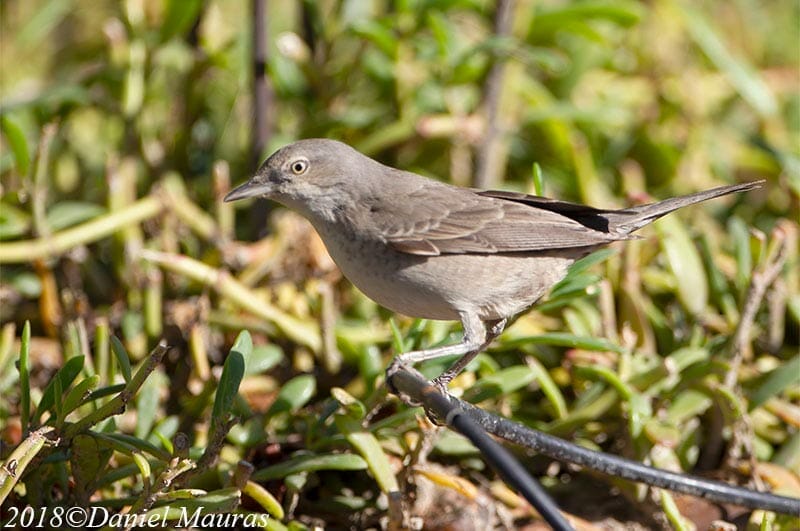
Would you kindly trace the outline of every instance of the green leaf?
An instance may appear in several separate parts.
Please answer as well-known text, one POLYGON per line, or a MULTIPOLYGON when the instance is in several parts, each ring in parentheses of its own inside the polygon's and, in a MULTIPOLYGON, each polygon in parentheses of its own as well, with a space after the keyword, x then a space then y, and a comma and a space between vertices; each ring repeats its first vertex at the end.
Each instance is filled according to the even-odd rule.
POLYGON ((661 489, 657 491, 660 496, 661 507, 667 519, 671 525, 671 527, 677 531, 689 531, 696 528, 694 525, 688 522, 686 518, 682 515, 674 499, 668 491, 661 489))
POLYGON ((40 4, 23 23, 20 27, 16 28, 15 35, 16 45, 24 49, 31 49, 44 44, 56 26, 69 16, 74 7, 74 0, 49 0, 40 4))
POLYGON ((283 360, 284 356, 283 350, 275 344, 266 344, 253 347, 252 352, 250 356, 245 356, 245 375, 261 374, 271 369, 283 360))
POLYGON ((248 331, 242 331, 237 338, 224 364, 222 374, 219 381, 212 411, 212 426, 218 426, 226 422, 234 400, 238 393, 239 387, 245 371, 245 357, 249 357, 252 352, 252 340, 248 331))
POLYGON ((31 334, 30 321, 26 320, 21 337, 20 352, 18 369, 20 374, 20 416, 22 429, 24 433, 28 432, 30 420, 30 406, 31 402, 30 391, 30 372, 29 363, 30 341, 31 334))
POLYGON ((472 457, 480 455, 480 451, 475 447, 469 439, 459 433, 448 430, 445 430, 438 436, 434 446, 437 452, 447 456, 462 458, 467 457, 472 457))
POLYGON ((281 55, 277 55, 268 62, 268 75, 272 82, 278 95, 287 96, 294 96, 302 94, 307 87, 308 83, 300 67, 293 61, 281 55))
POLYGON ((585 404, 572 410, 566 417, 554 421, 550 423, 545 427, 544 431, 558 436, 562 436, 584 425, 588 422, 599 419, 605 415, 614 406, 619 402, 619 394, 614 390, 609 389, 604 391, 585 404))
POLYGON ((588 288, 601 280, 600 276, 587 272, 590 268, 606 260, 617 252, 613 249, 608 248, 597 251, 577 261, 571 265, 564 279, 558 282, 551 290, 547 300, 537 306, 542 311, 548 311, 562 306, 577 296, 583 296, 588 288))
POLYGON ((136 408, 137 412, 135 429, 134 433, 136 437, 143 438, 150 434, 153 425, 158 414, 158 406, 162 389, 168 386, 168 380, 160 370, 155 369, 148 377, 142 385, 136 395, 136 408))
POLYGON ((289 493, 298 493, 303 491, 308 483, 308 479, 309 473, 305 471, 292 474, 285 476, 284 480, 284 484, 286 488, 289 493))
POLYGON ((130 455, 132 459, 138 468, 143 481, 147 484, 151 483, 152 469, 149 462, 142 453, 138 452, 134 452, 130 455))
POLYGON ((325 454, 321 455, 304 455, 292 458, 283 462, 254 472, 250 479, 257 481, 264 481, 283 478, 288 475, 303 472, 310 472, 322 470, 333 470, 344 471, 363 470, 368 468, 368 464, 361 456, 353 454, 325 454))
POLYGON ((682 434, 681 430, 674 426, 664 423, 654 418, 650 418, 644 424, 643 434, 653 443, 660 444, 672 448, 677 447, 680 443, 682 434))
POLYGON ((34 299, 39 298, 42 292, 42 285, 40 277, 32 271, 18 271, 9 280, 14 289, 18 290, 24 297, 34 299))
POLYGON ((753 268, 752 258, 751 239, 748 226, 741 218, 734 216, 728 219, 727 227, 729 236, 733 243, 735 251, 737 267, 735 281, 737 287, 743 294, 749 284, 753 268))
POLYGON ((544 190, 543 173, 541 167, 538 163, 533 163, 532 175, 533 181, 535 194, 539 196, 544 196, 544 190))
POLYGON ((656 229, 660 236, 660 241, 670 268, 676 280, 678 298, 684 307, 694 316, 700 316, 706 310, 708 302, 708 288, 707 279, 700 255, 685 226, 678 216, 673 215, 661 219, 654 224, 656 229))
POLYGON ((335 387, 331 389, 331 395, 348 413, 352 418, 363 419, 367 412, 367 409, 365 405, 342 388, 335 387))
POLYGON ((57 421, 56 422, 59 426, 63 420, 63 414, 62 416, 63 406, 63 387, 60 378, 54 378, 52 382, 53 386, 53 404, 57 421))
POLYGON ((771 461, 775 464, 782 466, 790 470, 798 470, 800 467, 800 432, 795 431, 781 446, 771 461))
POLYGON ((30 166, 30 151, 24 133, 18 124, 5 113, 0 116, 0 127, 10 147, 15 159, 18 173, 22 176, 27 176, 30 166))
POLYGON ((602 338, 583 337, 567 333, 546 333, 537 335, 518 338, 502 342, 496 349, 504 351, 508 350, 512 350, 524 345, 535 345, 537 344, 567 347, 593 351, 608 351, 620 353, 625 352, 625 348, 602 338))
POLYGON ((71 412, 78 408, 90 394, 93 389, 97 387, 100 379, 98 375, 93 375, 82 380, 71 389, 68 392, 63 402, 63 415, 62 420, 71 412))
POLYGON ((75 490, 87 500, 94 490, 94 486, 114 453, 106 441, 101 441, 92 434, 87 434, 78 434, 72 439, 70 447, 70 461, 72 474, 75 484, 75 490))
POLYGON ((473 403, 477 403, 490 398, 507 395, 525 387, 535 380, 535 373, 530 367, 523 365, 517 365, 500 370, 500 371, 482 378, 475 383, 472 387, 465 392, 464 399, 473 403))
POLYGON ((28 233, 31 223, 31 218, 29 214, 13 205, 5 202, 0 202, 0 240, 6 240, 20 237, 28 233))
POLYGON ((126 385, 127 384, 121 383, 102 387, 90 393, 90 394, 87 398, 86 402, 97 400, 97 399, 117 394, 121 392, 125 389, 126 385))
POLYGON ((293 378, 282 386, 275 401, 267 412, 267 417, 283 412, 295 412, 304 406, 316 392, 316 380, 314 376, 309 374, 303 374, 293 378))
POLYGON ((636 391, 636 389, 627 382, 623 381, 616 372, 607 367, 597 366, 589 366, 587 367, 575 367, 576 374, 586 377, 595 378, 599 378, 610 384, 627 404, 628 408, 628 416, 630 433, 634 437, 638 437, 642 430, 644 423, 653 416, 652 407, 648 397, 636 391))
POLYGON ((393 348, 396 354, 400 354, 406 351, 406 347, 401 330, 399 328, 395 319, 392 317, 389 321, 389 323, 392 335, 392 342, 393 348))
POLYGON ((617 251, 611 248, 607 248, 592 253, 574 262, 569 268, 567 278, 578 275, 586 271, 593 266, 603 262, 613 255, 617 253, 617 251))
POLYGON ((559 283, 551 291, 547 299, 544 303, 537 305, 538 309, 543 312, 549 311, 563 306, 575 300, 586 296, 588 288, 596 284, 601 280, 601 276, 590 274, 579 274, 568 278, 559 283))
POLYGON ((151 443, 133 436, 121 433, 105 433, 93 432, 94 436, 106 442, 117 451, 127 455, 132 455, 138 452, 143 452, 149 454, 158 459, 165 461, 169 461, 172 456, 163 449, 158 447, 151 443))
POLYGON ((275 518, 279 519, 283 519, 285 515, 282 505, 280 503, 269 491, 259 484, 249 480, 244 487, 242 491, 259 504, 266 511, 275 518))
POLYGON ((187 32, 196 21, 204 4, 204 0, 168 0, 166 8, 166 14, 161 25, 161 37, 162 41, 168 40, 174 36, 187 32))
POLYGON ((335 422, 337 427, 347 440, 366 461, 369 469, 379 486, 382 492, 386 493, 399 491, 397 480, 386 455, 375 436, 371 433, 363 430, 359 421, 347 416, 337 415, 335 422))
POLYGON ((56 398, 60 408, 62 404, 62 397, 59 392, 57 397, 56 386, 60 391, 69 387, 83 368, 84 360, 84 356, 76 356, 68 360, 61 369, 60 368, 51 380, 44 392, 37 408, 35 419, 38 419, 56 403, 56 398))
POLYGON ((53 84, 48 88, 28 99, 20 99, 2 106, 2 111, 25 110, 31 110, 45 114, 53 114, 59 109, 68 106, 88 105, 93 100, 87 88, 79 84, 61 83, 63 84, 53 84))
POLYGON ((557 418, 563 418, 567 415, 568 411, 565 399, 554 380, 551 378, 550 374, 540 361, 534 357, 530 357, 528 363, 545 396, 553 407, 557 418))
POLYGON ((770 398, 778 394, 788 387, 800 383, 800 355, 795 357, 779 366, 769 373, 766 378, 750 396, 749 410, 753 410, 763 404, 770 398))
POLYGON ((713 405, 713 400, 706 393, 693 389, 686 389, 678 394, 672 401, 667 411, 666 421, 676 426, 680 426, 690 418, 702 415, 713 405))
POLYGON ((728 284, 728 280, 722 272, 713 253, 710 239, 707 235, 703 235, 700 241, 700 250, 706 272, 707 270, 709 281, 709 286, 713 302, 722 309, 723 313, 730 323, 735 323, 739 318, 737 303, 733 293, 728 284))
MULTIPOLYGON (((587 0, 580 2, 570 2, 555 8, 542 9, 536 13, 532 21, 531 36, 540 39, 557 31, 566 31, 581 34, 587 36, 596 34, 587 23, 603 20, 609 21, 622 26, 632 26, 640 21, 643 10, 639 3, 628 0, 598 1, 587 0)), ((598 35, 594 40, 605 40, 598 35)))
POLYGON ((398 40, 393 30, 380 23, 373 20, 358 20, 350 27, 354 34, 372 43, 386 55, 391 58, 396 58, 397 54, 398 40))
POLYGON ((57 231, 78 224, 96 217, 106 212, 106 209, 96 204, 88 202, 72 201, 63 201, 53 205, 47 213, 47 222, 52 231, 57 231))
POLYGON ((111 342, 112 350, 117 360, 124 379, 127 384, 131 379, 131 367, 128 354, 121 342, 116 336, 112 335, 111 338, 111 342))
POLYGON ((681 2, 674 2, 683 15, 683 19, 690 34, 697 44, 716 67, 726 76, 742 97, 746 101, 763 117, 775 116, 779 108, 776 98, 764 80, 759 76, 757 71, 741 58, 734 57, 730 51, 734 47, 722 41, 702 12, 689 4, 681 2))
MULTIPOLYGON (((671 376, 682 374, 689 367, 693 365, 710 359, 710 354, 707 348, 693 347, 683 347, 672 352, 660 362, 657 366, 647 370, 644 370, 631 378, 630 384, 640 389, 645 389, 655 385, 664 385, 671 376)), ((677 379, 673 379, 677 384, 677 379)))

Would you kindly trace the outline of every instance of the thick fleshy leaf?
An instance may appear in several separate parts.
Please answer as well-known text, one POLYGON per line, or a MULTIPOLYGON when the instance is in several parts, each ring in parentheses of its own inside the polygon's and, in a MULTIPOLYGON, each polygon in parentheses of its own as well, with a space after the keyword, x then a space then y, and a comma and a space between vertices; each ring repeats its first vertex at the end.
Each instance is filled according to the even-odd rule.
POLYGON ((77 356, 68 360, 60 370, 55 374, 46 388, 38 405, 35 417, 36 419, 40 418, 43 413, 47 411, 57 402, 60 408, 62 402, 61 392, 56 393, 56 387, 60 391, 69 387, 83 368, 84 360, 84 356, 77 356))
POLYGON ((399 486, 387 456, 377 439, 373 434, 362 429, 359 421, 347 416, 339 415, 336 419, 336 425, 345 438, 358 452, 365 460, 372 475, 378 484, 382 492, 388 493, 399 491, 399 486))
POLYGON ((212 411, 212 426, 220 426, 227 422, 234 400, 238 393, 239 387, 245 371, 245 359, 252 353, 252 340, 248 331, 242 331, 237 338, 225 361, 218 385, 212 411))
POLYGON ((55 231, 67 228, 89 220, 105 213, 106 209, 94 203, 73 201, 63 201, 52 206, 47 213, 47 223, 51 230, 55 231))
POLYGON ((661 219, 654 224, 660 236, 660 241, 671 271, 676 279, 677 293, 679 299, 683 305, 692 315, 699 316, 704 312, 708 303, 708 286, 707 279, 699 253, 691 238, 687 229, 678 216, 672 215, 661 219))
POLYGON ((304 406, 313 396, 316 392, 316 380, 314 376, 309 374, 304 374, 295 377, 290 380, 283 386, 279 392, 276 400, 267 412, 267 416, 271 416, 283 412, 293 412, 298 410, 304 406))
POLYGON ((301 472, 310 472, 322 470, 336 470, 343 471, 364 470, 368 468, 368 464, 361 456, 353 454, 323 454, 321 455, 304 455, 292 458, 280 463, 257 471, 252 474, 251 479, 255 481, 264 481, 272 479, 277 479, 301 472))

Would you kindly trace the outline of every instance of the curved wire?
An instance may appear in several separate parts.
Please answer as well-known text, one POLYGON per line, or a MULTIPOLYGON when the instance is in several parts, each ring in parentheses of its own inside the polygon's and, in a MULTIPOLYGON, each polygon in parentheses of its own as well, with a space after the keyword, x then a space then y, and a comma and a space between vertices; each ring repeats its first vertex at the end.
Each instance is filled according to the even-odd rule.
MULTIPOLYGON (((664 489, 707 499, 719 503, 729 503, 753 509, 762 509, 790 515, 800 516, 800 499, 755 491, 739 486, 651 467, 628 459, 588 449, 500 417, 454 397, 442 393, 415 370, 401 365, 391 374, 387 374, 387 383, 401 393, 401 397, 423 405, 427 412, 451 425, 453 419, 468 418, 489 433, 562 462, 578 465, 606 474, 664 489)), ((507 475, 518 473, 517 466, 528 475, 512 456, 513 464, 507 463, 505 457, 494 457, 495 448, 479 448, 486 459, 493 466, 509 467, 497 472, 505 479, 507 475)), ((502 450, 507 453, 505 449, 497 445, 502 450)))

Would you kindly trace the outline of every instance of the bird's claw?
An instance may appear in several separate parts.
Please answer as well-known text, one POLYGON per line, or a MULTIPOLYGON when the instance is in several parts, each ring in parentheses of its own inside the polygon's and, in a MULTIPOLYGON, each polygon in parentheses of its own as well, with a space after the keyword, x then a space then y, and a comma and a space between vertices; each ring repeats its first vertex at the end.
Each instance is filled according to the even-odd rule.
POLYGON ((433 379, 431 383, 439 392, 446 396, 449 394, 449 389, 448 391, 449 384, 452 378, 446 378, 446 373, 445 373, 433 379))

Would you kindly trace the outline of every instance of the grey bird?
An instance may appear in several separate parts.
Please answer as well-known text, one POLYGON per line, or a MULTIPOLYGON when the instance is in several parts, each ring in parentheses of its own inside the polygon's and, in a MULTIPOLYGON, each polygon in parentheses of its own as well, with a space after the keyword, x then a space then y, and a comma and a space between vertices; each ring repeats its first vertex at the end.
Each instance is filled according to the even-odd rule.
POLYGON ((763 181, 724 186, 659 202, 618 210, 608 210, 509 191, 483 191, 458 187, 383 165, 341 142, 327 139, 306 139, 284 146, 268 158, 251 179, 226 195, 225 202, 251 197, 266 197, 297 211, 311 222, 344 275, 367 296, 387 308, 408 316, 439 320, 460 320, 464 329, 461 343, 397 355, 389 369, 439 357, 460 355, 459 359, 434 381, 443 388, 484 348, 502 332, 508 320, 533 305, 564 277, 571 263, 611 242, 635 238, 631 233, 676 209, 713 198, 758 187, 763 181))

